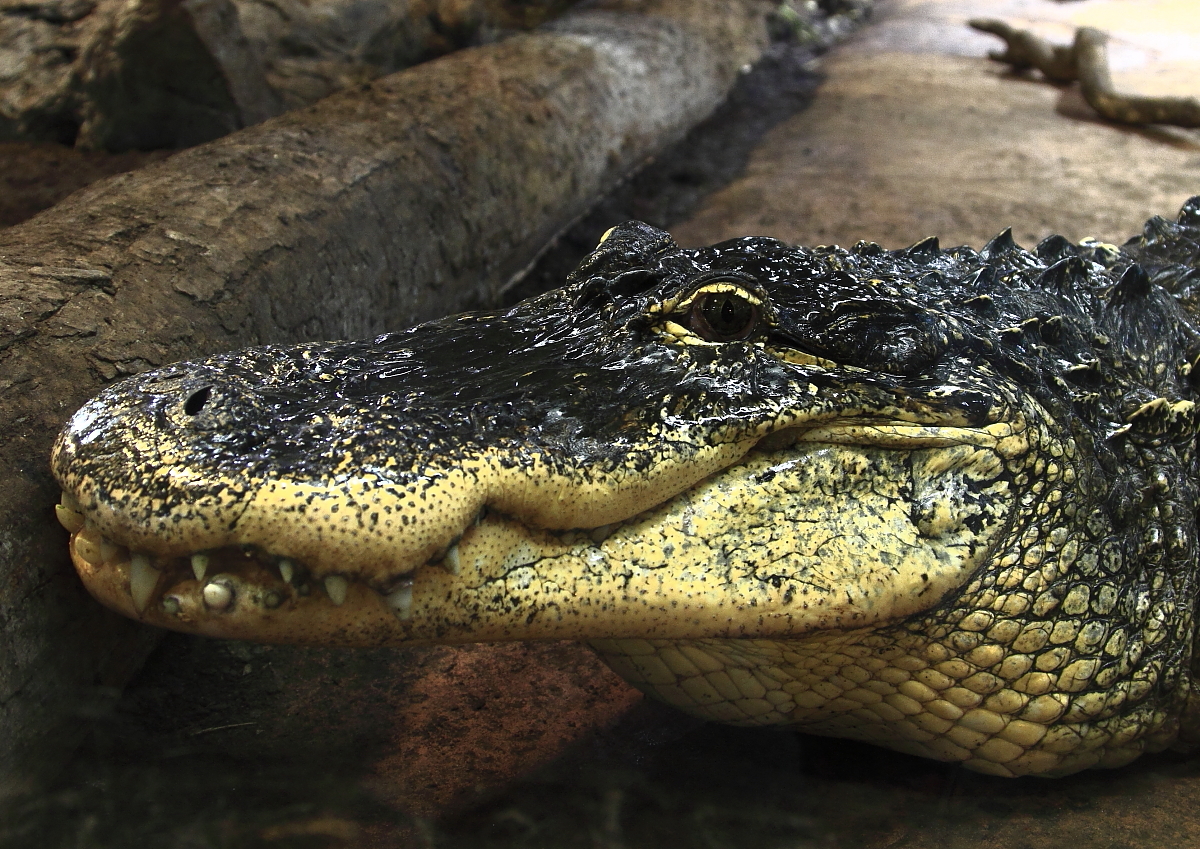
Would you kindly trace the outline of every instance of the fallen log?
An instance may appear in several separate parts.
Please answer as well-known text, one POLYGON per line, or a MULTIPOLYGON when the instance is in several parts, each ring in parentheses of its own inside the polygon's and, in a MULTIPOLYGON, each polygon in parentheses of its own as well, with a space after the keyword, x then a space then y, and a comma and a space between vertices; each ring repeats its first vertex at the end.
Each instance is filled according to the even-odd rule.
POLYGON ((514 31, 526 30, 562 12, 569 0, 535 4, 514 0, 119 0, 0 0, 0 45, 5 49, 0 79, 0 140, 53 141, 91 150, 121 151, 189 147, 315 101, 340 89, 366 82, 467 46, 497 41, 514 31))
POLYGON ((117 620, 83 594, 67 561, 63 534, 52 518, 57 494, 45 463, 51 442, 66 416, 107 381, 151 366, 248 344, 369 335, 488 301, 520 274, 561 229, 615 182, 716 107, 744 65, 755 60, 765 45, 769 3, 664 0, 650 3, 610 3, 569 14, 537 32, 438 59, 90 187, 25 223, 0 232, 0 656, 0 795, 59 766, 81 734, 76 717, 110 701, 141 663, 156 635, 117 620))

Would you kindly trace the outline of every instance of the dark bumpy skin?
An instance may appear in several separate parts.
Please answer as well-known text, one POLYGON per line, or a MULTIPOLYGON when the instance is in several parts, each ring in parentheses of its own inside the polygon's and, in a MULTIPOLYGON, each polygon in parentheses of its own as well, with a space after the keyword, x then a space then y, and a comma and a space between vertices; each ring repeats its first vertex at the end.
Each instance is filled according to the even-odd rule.
POLYGON ((355 644, 555 638, 588 639, 619 673, 650 694, 702 716, 741 724, 794 723, 816 733, 853 737, 1001 775, 1054 774, 1121 763, 1196 735, 1194 607, 1197 595, 1196 323, 1200 197, 1171 222, 1157 218, 1124 247, 1050 237, 1029 253, 1003 233, 982 249, 940 249, 935 239, 892 253, 872 244, 805 249, 755 237, 684 251, 661 232, 635 222, 615 228, 562 288, 502 312, 461 315, 368 341, 256 348, 146 373, 112 386, 72 417, 53 454, 74 561, 93 594, 110 607, 162 627, 252 640, 355 644))

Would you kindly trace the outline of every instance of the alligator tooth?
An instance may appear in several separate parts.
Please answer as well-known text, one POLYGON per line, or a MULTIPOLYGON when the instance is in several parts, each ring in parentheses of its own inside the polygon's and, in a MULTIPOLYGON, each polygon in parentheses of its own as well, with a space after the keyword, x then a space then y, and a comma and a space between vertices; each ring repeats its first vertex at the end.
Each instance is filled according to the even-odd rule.
POLYGON ((459 574, 461 566, 461 560, 458 543, 456 543, 447 550, 443 560, 443 565, 450 574, 455 575, 459 574))
POLYGON ((75 535, 74 545, 76 553, 85 561, 93 566, 98 566, 103 562, 102 549, 99 541, 103 538, 85 528, 75 535))
POLYGON ((291 583, 295 575, 295 565, 293 561, 287 558, 283 558, 278 561, 278 569, 283 580, 288 583, 291 583))
POLYGON ((413 581, 409 579, 400 582, 396 589, 385 596, 385 603, 399 621, 406 621, 412 618, 412 603, 413 581))
POLYGON ((81 507, 76 499, 64 491, 59 504, 55 505, 55 513, 60 524, 71 533, 75 533, 83 527, 85 522, 81 507))
POLYGON ((117 559, 122 552, 123 547, 118 545, 114 542, 106 537, 101 537, 100 547, 102 562, 108 563, 117 559))
POLYGON ((130 559, 130 592, 136 611, 140 614, 144 613, 159 579, 160 573, 154 566, 149 556, 141 553, 133 553, 130 559))
POLYGON ((263 606, 269 609, 276 609, 282 604, 283 598, 281 594, 273 589, 263 594, 262 599, 263 606))
POLYGON ((594 543, 598 545, 604 542, 612 533, 614 529, 614 524, 608 524, 593 529, 590 533, 590 537, 594 543))
POLYGON ((327 594, 332 602, 336 605, 340 605, 344 603, 346 599, 348 588, 348 581, 345 577, 338 575, 330 575, 324 579, 324 584, 327 594))
POLYGON ((197 581, 203 581, 209 565, 209 556, 206 554, 198 553, 192 555, 190 559, 192 571, 197 581))
POLYGON ((164 611, 170 615, 178 615, 181 609, 181 603, 179 597, 172 595, 167 595, 162 600, 162 606, 164 611))
POLYGON ((76 532, 84 526, 84 518, 82 514, 72 511, 60 504, 55 506, 56 517, 60 524, 67 530, 72 533, 76 532))
POLYGON ((226 581, 220 580, 213 580, 206 585, 201 593, 206 606, 213 610, 222 611, 228 609, 232 604, 234 597, 233 587, 226 581))

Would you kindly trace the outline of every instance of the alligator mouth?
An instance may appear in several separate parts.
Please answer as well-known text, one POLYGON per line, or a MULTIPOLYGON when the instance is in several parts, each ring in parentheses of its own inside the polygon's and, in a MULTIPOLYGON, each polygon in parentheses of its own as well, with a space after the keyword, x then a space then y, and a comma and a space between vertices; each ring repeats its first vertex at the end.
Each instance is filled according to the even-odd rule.
POLYGON ((162 627, 214 636, 272 642, 350 645, 553 638, 792 636, 817 629, 854 627, 897 619, 928 608, 964 581, 991 552, 1008 520, 1010 496, 1005 461, 1027 450, 1023 428, 1005 423, 968 427, 886 423, 838 422, 777 430, 753 444, 729 465, 623 519, 570 530, 547 529, 511 513, 484 507, 421 565, 400 569, 385 578, 352 568, 330 571, 331 555, 318 565, 249 542, 174 555, 155 554, 107 537, 74 495, 64 492, 57 516, 71 534, 71 556, 90 593, 118 612, 162 627))

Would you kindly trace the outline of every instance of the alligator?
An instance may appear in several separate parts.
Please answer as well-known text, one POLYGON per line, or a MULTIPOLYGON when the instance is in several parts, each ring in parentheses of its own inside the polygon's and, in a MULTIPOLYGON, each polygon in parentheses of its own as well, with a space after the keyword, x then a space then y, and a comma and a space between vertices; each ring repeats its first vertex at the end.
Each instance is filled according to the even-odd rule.
POLYGON ((683 250, 665 232, 635 221, 612 228, 560 288, 503 310, 467 313, 361 341, 260 346, 146 372, 109 386, 70 418, 51 458, 73 561, 91 593, 110 608, 150 624, 197 634, 269 642, 369 645, 560 639, 586 640, 617 673, 648 694, 706 719, 744 725, 789 723, 811 733, 852 738, 1002 776, 1055 775, 1126 764, 1141 754, 1200 740, 1194 612, 1197 595, 1197 388, 1200 383, 1200 196, 1172 221, 1157 217, 1124 246, 1052 236, 1026 251, 1005 231, 978 250, 923 240, 901 251, 868 244, 799 248, 765 237, 683 250))

